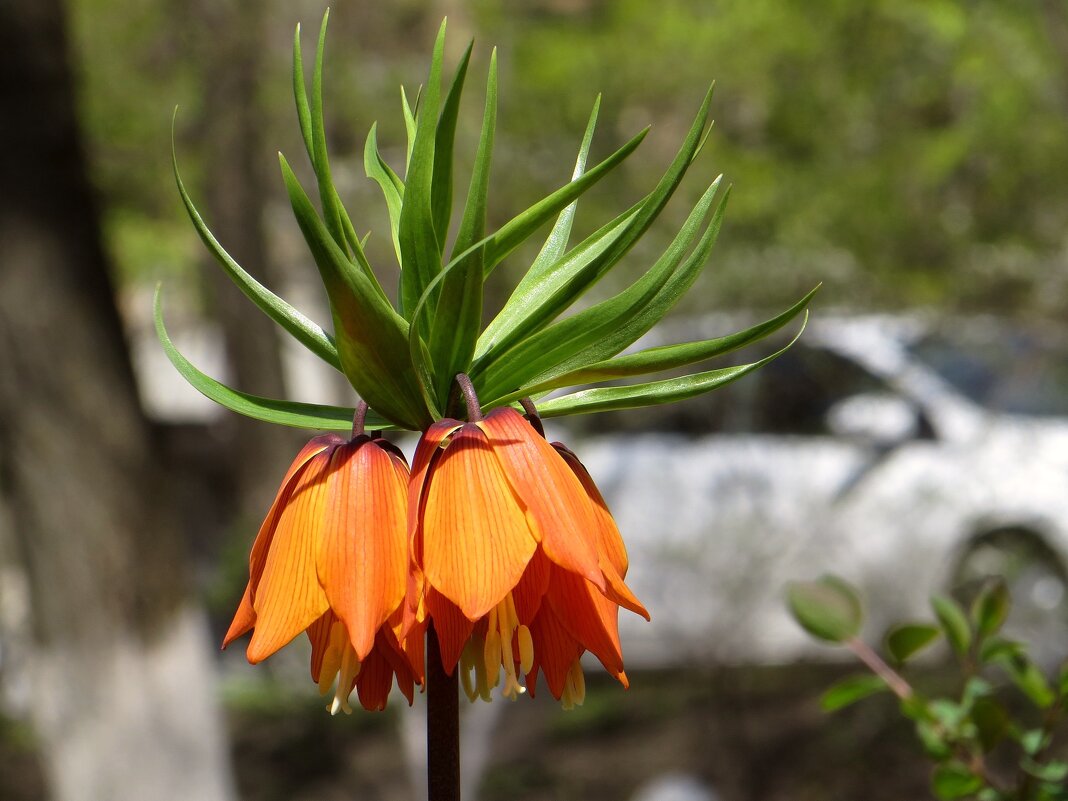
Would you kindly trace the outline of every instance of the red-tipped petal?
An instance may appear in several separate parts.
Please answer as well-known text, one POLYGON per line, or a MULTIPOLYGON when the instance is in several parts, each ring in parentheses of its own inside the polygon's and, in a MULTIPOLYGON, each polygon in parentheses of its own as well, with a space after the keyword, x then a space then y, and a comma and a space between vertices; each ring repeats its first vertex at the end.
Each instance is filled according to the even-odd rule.
POLYGON ((428 583, 455 603, 470 620, 476 620, 498 603, 518 582, 536 547, 526 516, 482 430, 469 423, 455 433, 449 446, 441 455, 427 481, 426 500, 421 520, 422 566, 428 583))
POLYGON ((256 615, 251 600, 251 581, 246 587, 237 611, 223 640, 222 646, 223 650, 234 640, 251 630, 255 624, 256 615))
POLYGON ((426 600, 428 613, 433 623, 439 646, 441 661, 446 673, 451 676, 465 645, 476 625, 464 615, 456 605, 440 593, 431 588, 427 593, 426 600))
POLYGON ((625 578, 628 568, 628 558, 625 546, 614 520, 602 496, 585 467, 574 453, 562 443, 556 442, 551 444, 578 479, 591 503, 591 511, 596 524, 599 553, 610 562, 620 577, 625 578))
POLYGON ((568 673, 574 661, 580 657, 583 650, 581 646, 560 623, 548 605, 545 604, 530 626, 534 648, 534 664, 527 678, 528 688, 532 689, 539 669, 544 673, 547 685, 551 694, 559 701, 564 690, 568 673))
POLYGON ((510 483, 536 523, 542 546, 549 559, 562 567, 585 577, 599 587, 604 588, 604 579, 599 568, 595 537, 596 522, 593 518, 587 496, 576 476, 552 446, 533 430, 528 422, 514 409, 503 407, 492 411, 478 425, 489 434, 494 450, 510 483))
POLYGON ((548 603, 562 627, 587 650, 596 655, 610 673, 616 674, 624 669, 617 625, 618 606, 601 595, 599 591, 584 579, 566 571, 555 569, 552 574, 547 598, 548 603))
POLYGON ((361 705, 368 711, 380 711, 385 709, 393 679, 393 671, 387 659, 379 648, 375 648, 361 664, 360 671, 356 678, 355 685, 361 705))
POLYGON ((406 585, 407 551, 406 536, 407 482, 400 480, 388 453, 364 437, 336 448, 330 459, 321 543, 317 561, 318 577, 332 609, 345 624, 358 659, 363 660, 373 647, 376 633, 402 602, 406 585))
POLYGON ((329 455, 319 454, 310 460, 303 471, 293 480, 291 493, 278 518, 253 600, 256 617, 255 628, 248 649, 248 659, 255 664, 276 651, 310 626, 330 606, 319 583, 315 563, 320 540, 326 495, 329 455))

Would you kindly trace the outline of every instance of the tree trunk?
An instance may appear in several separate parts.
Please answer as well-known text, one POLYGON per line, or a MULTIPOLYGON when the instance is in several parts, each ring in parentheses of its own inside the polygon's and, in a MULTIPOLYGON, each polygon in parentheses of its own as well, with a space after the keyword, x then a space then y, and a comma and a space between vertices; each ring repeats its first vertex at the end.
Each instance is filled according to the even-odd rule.
POLYGON ((0 120, 0 314, 0 499, 28 580, 34 632, 32 715, 52 796, 63 801, 224 800, 232 794, 204 618, 186 600, 185 556, 154 434, 141 411, 110 284, 75 114, 60 0, 8 0, 0 6, 0 89, 7 110, 0 120))

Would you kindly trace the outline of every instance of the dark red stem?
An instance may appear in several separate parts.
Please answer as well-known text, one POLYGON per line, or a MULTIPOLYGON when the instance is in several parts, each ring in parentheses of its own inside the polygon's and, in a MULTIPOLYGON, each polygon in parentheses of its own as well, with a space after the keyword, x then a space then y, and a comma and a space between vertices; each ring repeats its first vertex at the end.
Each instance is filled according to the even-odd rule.
POLYGON ((483 420, 483 416, 480 404, 476 392, 470 379, 466 374, 460 373, 456 377, 456 381, 462 392, 467 410, 467 418, 469 422, 478 422, 483 420))
POLYGON ((427 632, 427 673, 426 678, 427 714, 428 794, 428 801, 460 801, 459 702, 458 673, 454 668, 452 676, 447 675, 441 660, 439 642, 432 622, 427 632))
POLYGON ((352 439, 365 434, 365 421, 368 408, 368 404, 362 400, 356 404, 353 421, 352 430, 352 439))

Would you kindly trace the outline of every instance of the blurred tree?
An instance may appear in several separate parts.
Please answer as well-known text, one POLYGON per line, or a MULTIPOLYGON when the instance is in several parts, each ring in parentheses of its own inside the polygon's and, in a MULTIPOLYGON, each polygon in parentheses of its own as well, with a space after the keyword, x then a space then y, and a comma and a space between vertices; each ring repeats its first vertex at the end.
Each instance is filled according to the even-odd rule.
POLYGON ((32 716, 52 794, 63 801, 224 800, 232 795, 203 617, 187 602, 185 559, 159 441, 141 413, 101 243, 97 208, 87 180, 67 60, 63 9, 59 0, 11 0, 0 6, 0 89, 9 111, 0 122, 0 248, 4 253, 0 281, 0 501, 29 580, 34 632, 32 716))

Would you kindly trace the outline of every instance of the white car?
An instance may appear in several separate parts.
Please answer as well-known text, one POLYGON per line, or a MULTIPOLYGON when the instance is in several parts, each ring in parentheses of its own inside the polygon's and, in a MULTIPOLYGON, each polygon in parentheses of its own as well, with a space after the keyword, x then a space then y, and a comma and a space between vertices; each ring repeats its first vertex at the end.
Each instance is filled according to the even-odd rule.
POLYGON ((860 587, 868 602, 868 636, 878 638, 889 624, 907 618, 931 619, 928 596, 960 589, 988 574, 1005 574, 1015 599, 1011 622, 1019 636, 1041 641, 1037 657, 1045 661, 1068 653, 1068 604, 1065 563, 1068 552, 1068 352, 1062 340, 1049 341, 991 321, 958 321, 942 326, 923 319, 883 316, 815 320, 792 350, 756 373, 675 409, 617 413, 615 421, 625 432, 572 443, 599 485, 623 532, 632 559, 628 582, 652 612, 652 624, 621 612, 621 630, 629 666, 642 667, 706 660, 729 662, 778 662, 830 653, 802 633, 785 610, 783 591, 786 582, 834 572, 860 587))

